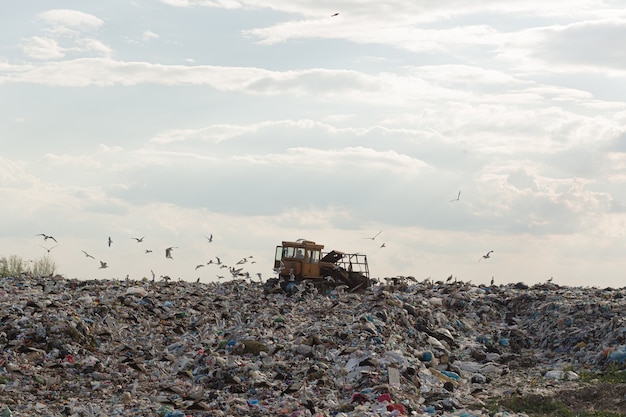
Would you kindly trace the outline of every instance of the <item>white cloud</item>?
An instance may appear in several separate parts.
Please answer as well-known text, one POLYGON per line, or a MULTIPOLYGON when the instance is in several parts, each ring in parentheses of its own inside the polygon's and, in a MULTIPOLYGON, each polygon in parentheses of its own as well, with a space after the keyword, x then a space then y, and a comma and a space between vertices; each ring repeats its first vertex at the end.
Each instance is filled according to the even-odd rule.
POLYGON ((33 37, 22 39, 20 46, 24 54, 32 58, 40 60, 46 60, 63 58, 65 55, 65 49, 61 47, 55 39, 36 36, 33 37))
POLYGON ((615 48, 615 40, 626 36, 626 18, 614 18, 608 19, 590 20, 572 23, 529 28, 509 35, 509 40, 498 48, 498 57, 506 59, 512 63, 514 67, 521 71, 546 71, 548 67, 551 72, 573 73, 592 72, 608 73, 612 75, 622 77, 626 76, 626 71, 620 63, 626 60, 626 56, 621 48, 615 48))
POLYGON ((53 9, 39 14, 39 18, 48 25, 48 31, 57 35, 74 35, 78 32, 89 31, 101 27, 104 22, 99 18, 93 15, 74 10, 66 9, 53 9))
POLYGON ((142 38, 144 41, 148 41, 154 39, 158 39, 159 37, 160 36, 156 33, 152 31, 148 30, 147 30, 142 33, 142 38))

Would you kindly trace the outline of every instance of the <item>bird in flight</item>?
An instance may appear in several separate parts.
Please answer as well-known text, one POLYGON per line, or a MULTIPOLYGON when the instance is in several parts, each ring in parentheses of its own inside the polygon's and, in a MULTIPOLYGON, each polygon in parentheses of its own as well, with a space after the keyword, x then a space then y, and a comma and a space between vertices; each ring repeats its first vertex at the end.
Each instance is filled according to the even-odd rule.
POLYGON ((49 239, 54 240, 52 241, 57 242, 57 240, 52 236, 41 233, 42 234, 38 234, 35 236, 43 236, 45 242, 46 241, 49 239))
POLYGON ((367 237, 363 239, 366 239, 375 240, 375 238, 379 236, 382 232, 382 230, 380 231, 375 235, 372 237, 367 237))
POLYGON ((490 255, 495 251, 491 250, 489 251, 484 255, 480 258, 479 257, 479 261, 483 259, 487 259, 491 257, 490 255))
POLYGON ((332 13, 331 17, 334 17, 339 15, 339 13, 337 12, 333 14, 332 13))
POLYGON ((460 189, 456 198, 449 201, 452 202, 459 201, 460 199, 461 191, 460 189))
POLYGON ((144 237, 138 238, 136 237, 131 238, 137 241, 137 243, 139 243, 143 242, 144 237))
POLYGON ((82 250, 82 251, 86 256, 86 257, 90 258, 95 259, 92 255, 88 254, 86 251, 82 250))
POLYGON ((108 247, 111 247, 111 245, 113 242, 110 236, 108 238, 108 247))
POLYGON ((213 240, 213 236, 211 233, 210 236, 206 237, 208 241, 208 243, 211 243, 213 240))
POLYGON ((195 270, 199 269, 200 268, 206 266, 203 264, 198 264, 197 266, 196 264, 195 270))
POLYGON ((178 248, 176 247, 169 247, 165 249, 165 254, 166 258, 170 259, 174 259, 172 257, 172 253, 173 249, 178 248))
POLYGON ((151 253, 154 252, 150 249, 147 249, 146 248, 145 253, 151 253))
POLYGON ((100 266, 99 269, 104 269, 108 267, 107 263, 102 261, 98 261, 100 262, 100 266))
POLYGON ((43 248, 49 253, 50 253, 52 249, 53 249, 57 246, 59 245, 55 245, 49 248, 39 245, 43 248))
POLYGON ((386 246, 385 242, 384 244, 383 242, 380 247, 381 248, 385 248, 386 246))

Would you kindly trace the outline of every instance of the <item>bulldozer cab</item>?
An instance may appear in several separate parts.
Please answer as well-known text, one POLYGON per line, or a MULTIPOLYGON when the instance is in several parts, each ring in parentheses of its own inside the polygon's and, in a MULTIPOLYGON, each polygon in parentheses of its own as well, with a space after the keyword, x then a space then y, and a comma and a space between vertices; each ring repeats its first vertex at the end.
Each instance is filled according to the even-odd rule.
POLYGON ((320 277, 320 266, 321 252, 324 246, 311 241, 301 240, 293 242, 283 241, 281 246, 277 246, 276 251, 275 263, 274 268, 283 268, 279 275, 288 276, 292 276, 300 278, 315 277, 320 277))

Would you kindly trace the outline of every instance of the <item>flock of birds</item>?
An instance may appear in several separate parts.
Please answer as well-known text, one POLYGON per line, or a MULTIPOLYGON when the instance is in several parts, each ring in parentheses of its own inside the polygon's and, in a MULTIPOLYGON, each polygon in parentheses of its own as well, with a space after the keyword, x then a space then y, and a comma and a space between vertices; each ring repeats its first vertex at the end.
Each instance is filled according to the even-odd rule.
MULTIPOLYGON (((221 269, 226 268, 234 278, 241 277, 251 278, 249 272, 245 271, 242 265, 247 263, 252 264, 257 263, 253 259, 252 255, 240 259, 235 266, 229 266, 223 263, 219 256, 215 256, 215 260, 211 259, 207 263, 197 264, 193 270, 197 270, 208 265, 216 265, 221 269)), ((51 247, 39 245, 49 253, 58 246, 58 241, 54 236, 43 233, 35 235, 43 237, 44 243, 52 240, 55 244, 51 247)), ((166 259, 173 259, 173 251, 179 247, 171 246, 164 249, 164 254, 166 259)), ((100 265, 98 269, 105 269, 109 267, 108 263, 102 260, 98 260, 100 265)), ((95 256, 86 251, 81 249, 81 252, 88 258, 96 260, 95 256)), ((145 236, 140 237, 130 237, 138 243, 144 243, 145 236)), ((114 242, 110 235, 106 242, 109 249, 114 242)), ((205 237, 208 243, 213 243, 213 233, 205 237)), ((167 281, 171 278, 163 274, 160 278, 167 281)), ((153 249, 145 249, 144 254, 153 253, 153 249)), ((151 270, 153 282, 156 278, 156 274, 151 270)), ((225 275, 216 275, 217 278, 224 279, 225 275)), ((260 273, 256 273, 260 281, 262 277, 260 273)))
MULTIPOLYGON (((247 263, 256 263, 252 260, 253 256, 246 257, 237 262, 235 266, 228 266, 223 263, 219 257, 215 256, 215 261, 211 259, 209 262, 196 265, 194 271, 209 265, 216 265, 220 268, 227 268, 229 273, 235 278, 241 277, 250 278, 250 274, 240 265, 247 263)), ((48 246, 40 245, 48 254, 58 246, 58 241, 54 236, 43 233, 40 233, 35 236, 42 236, 44 243, 50 241, 54 242, 54 246, 48 246)), ((166 259, 173 259, 173 251, 179 247, 171 246, 164 249, 164 254, 166 259)), ((489 259, 494 252, 493 250, 490 250, 478 259, 479 262, 484 259, 489 259)), ((374 241, 384 232, 381 230, 372 236, 363 238, 374 241)), ((98 269, 105 269, 109 267, 108 263, 102 260, 98 260, 100 265, 98 269)), ((138 243, 144 243, 145 236, 140 237, 130 237, 138 243)), ((461 194, 461 190, 459 190, 456 198, 449 200, 451 203, 460 201, 461 194)), ((96 260, 96 258, 85 250, 80 250, 86 257, 96 260)), ((110 235, 106 241, 109 248, 113 245, 113 241, 110 235)), ((208 236, 205 236, 208 243, 213 243, 213 233, 208 236)), ((145 249, 146 254, 154 252, 152 249, 145 249)), ((379 248, 386 248, 386 243, 382 242, 379 248)), ((216 277, 221 279, 226 276, 217 274, 216 277)), ((261 273, 257 273, 259 280, 262 280, 261 273)), ((155 278, 155 273, 151 270, 153 281, 155 278)), ((166 276, 160 276, 164 279, 171 279, 166 276)), ((330 17, 335 17, 339 13, 336 13, 330 17)))

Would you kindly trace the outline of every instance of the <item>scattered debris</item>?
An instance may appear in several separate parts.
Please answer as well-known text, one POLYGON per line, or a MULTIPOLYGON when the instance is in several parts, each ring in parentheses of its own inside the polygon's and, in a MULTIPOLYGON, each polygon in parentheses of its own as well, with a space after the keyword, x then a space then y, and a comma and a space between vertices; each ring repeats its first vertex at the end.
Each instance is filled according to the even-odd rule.
MULTIPOLYGON (((580 369, 601 371, 625 365, 622 356, 626 342, 626 289, 589 289, 562 287, 549 283, 532 287, 515 284, 493 287, 426 281, 397 277, 358 293, 304 291, 267 293, 262 282, 239 279, 223 282, 81 280, 59 277, 33 278, 24 276, 0 279, 0 389, 4 415, 75 416, 340 416, 493 416, 490 399, 550 394, 560 387, 572 390, 580 369)), ((626 397, 613 397, 613 410, 624 412, 626 397)), ((509 416, 520 415, 499 410, 509 416)))

